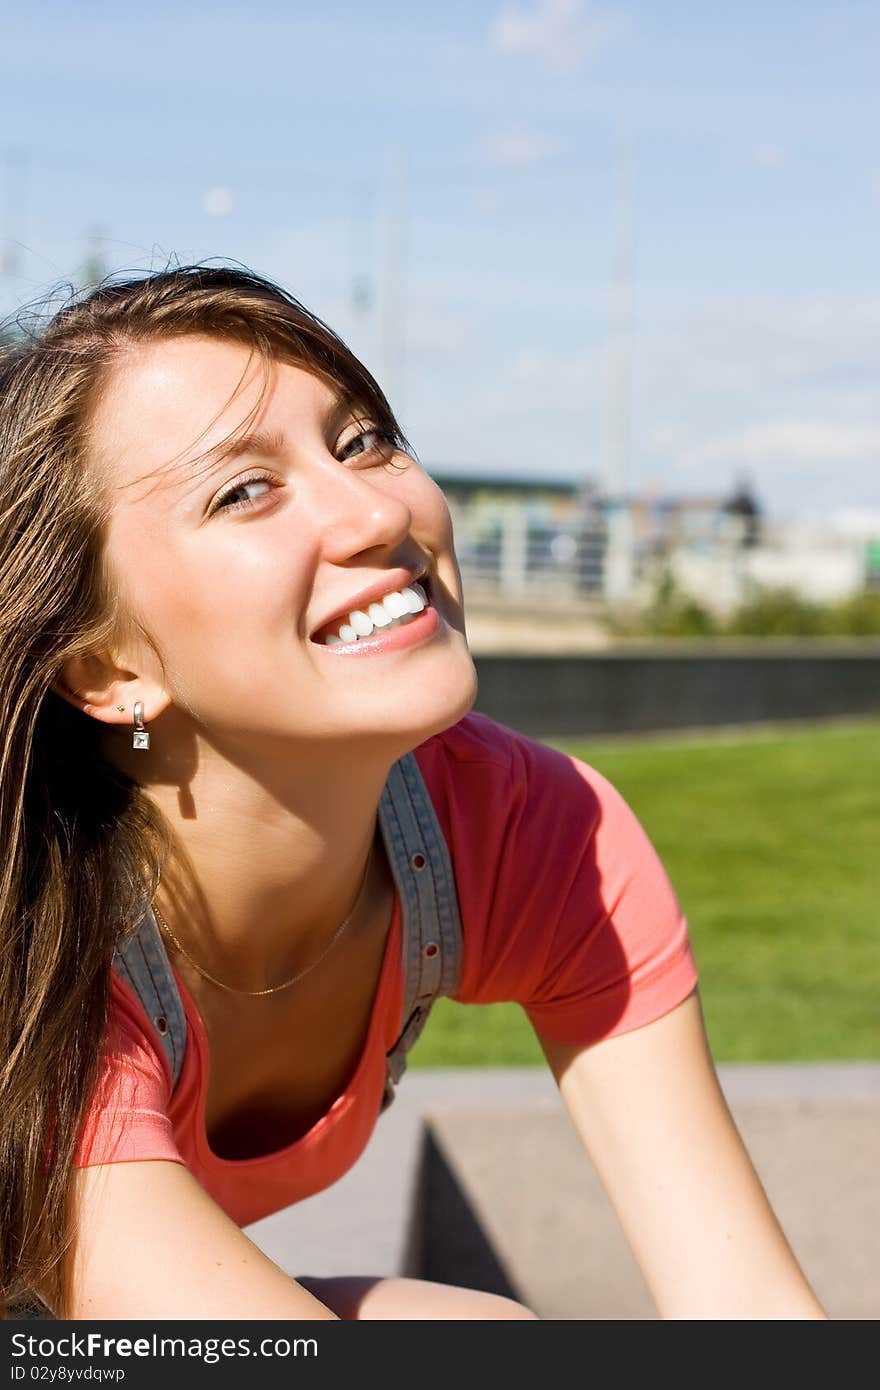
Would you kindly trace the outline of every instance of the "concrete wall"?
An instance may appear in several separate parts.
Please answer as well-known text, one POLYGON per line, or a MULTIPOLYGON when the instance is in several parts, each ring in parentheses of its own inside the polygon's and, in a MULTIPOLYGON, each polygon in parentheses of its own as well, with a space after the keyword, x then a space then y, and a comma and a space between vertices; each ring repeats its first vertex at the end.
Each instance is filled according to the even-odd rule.
POLYGON ((851 642, 845 639, 835 643, 804 641, 766 645, 690 644, 619 648, 586 655, 474 655, 480 688, 474 708, 530 736, 602 734, 880 714, 880 641, 851 642))

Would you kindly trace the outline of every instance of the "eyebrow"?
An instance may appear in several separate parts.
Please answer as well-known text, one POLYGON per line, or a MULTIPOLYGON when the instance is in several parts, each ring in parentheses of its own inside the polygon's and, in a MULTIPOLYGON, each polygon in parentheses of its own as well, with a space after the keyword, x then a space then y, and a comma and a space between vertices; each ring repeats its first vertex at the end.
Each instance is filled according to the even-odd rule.
POLYGON ((283 433, 279 431, 254 430, 227 442, 220 443, 199 456, 193 463, 200 466, 205 465, 210 468, 235 459, 249 452, 259 453, 270 456, 279 456, 284 450, 286 442, 283 433))
MULTIPOLYGON (((261 454, 267 457, 278 458, 285 452, 287 441, 282 431, 258 429, 234 438, 223 441, 199 455, 182 468, 184 484, 209 475, 225 464, 249 453, 261 454)), ((335 396, 328 404, 323 413, 325 427, 333 424, 356 410, 359 406, 353 394, 346 392, 335 396)))

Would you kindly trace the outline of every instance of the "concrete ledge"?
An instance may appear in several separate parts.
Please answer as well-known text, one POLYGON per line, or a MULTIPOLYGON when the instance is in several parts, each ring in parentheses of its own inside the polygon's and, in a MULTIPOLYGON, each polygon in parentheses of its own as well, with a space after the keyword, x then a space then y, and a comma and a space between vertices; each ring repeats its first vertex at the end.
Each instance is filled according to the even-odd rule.
POLYGON ((414 1272, 413 1230, 417 1227, 427 1118, 448 1109, 519 1105, 544 1107, 551 1112, 560 1110, 561 1100, 552 1074, 543 1068, 418 1070, 410 1067, 398 1087, 394 1104, 380 1117, 367 1148, 352 1170, 331 1188, 245 1229, 249 1237, 288 1273, 322 1277, 353 1273, 391 1275, 414 1272))
MULTIPOLYGON (((608 1320, 655 1319, 656 1311, 613 1212, 568 1117, 551 1072, 541 1068, 409 1070, 356 1166, 333 1187, 245 1229, 248 1236, 291 1276, 408 1275, 519 1297, 545 1319, 608 1320)), ((880 1314, 880 1064, 850 1063, 720 1065, 722 1088, 772 1205, 808 1278, 832 1319, 876 1319, 880 1314)))
MULTIPOLYGON (((500 1070, 409 1071, 356 1167, 331 1189, 249 1228, 247 1234, 291 1275, 405 1274, 504 1293, 522 1299, 546 1319, 652 1319, 657 1314, 608 1202, 568 1118, 551 1074, 542 1068, 500 1070)), ((866 1063, 720 1066, 721 1085, 776 1213, 811 1283, 833 1318, 876 1318, 880 1312, 880 1271, 877 1192, 880 1163, 880 1066, 866 1063)))

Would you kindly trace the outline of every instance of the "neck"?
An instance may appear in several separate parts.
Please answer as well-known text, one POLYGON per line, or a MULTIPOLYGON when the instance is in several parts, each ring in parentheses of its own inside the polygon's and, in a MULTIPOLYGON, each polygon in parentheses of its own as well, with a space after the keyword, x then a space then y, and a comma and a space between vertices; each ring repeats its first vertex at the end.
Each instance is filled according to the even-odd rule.
POLYGON ((200 758, 185 793, 170 784, 154 783, 144 788, 174 830, 175 853, 164 871, 155 902, 179 941, 198 966, 236 990, 265 990, 308 968, 325 949, 342 921, 351 914, 346 936, 351 937, 372 920, 387 881, 382 870, 378 804, 394 756, 376 754, 372 761, 359 750, 355 766, 333 768, 326 756, 286 777, 277 763, 269 769, 245 768, 210 755, 200 758))

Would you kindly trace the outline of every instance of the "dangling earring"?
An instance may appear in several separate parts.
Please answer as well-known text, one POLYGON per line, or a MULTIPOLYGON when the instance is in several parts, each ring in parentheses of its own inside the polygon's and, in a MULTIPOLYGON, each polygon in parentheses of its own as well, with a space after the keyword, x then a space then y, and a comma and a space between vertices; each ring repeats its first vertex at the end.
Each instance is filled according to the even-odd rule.
POLYGON ((132 748, 137 749, 150 749, 150 733, 144 728, 143 715, 143 704, 140 700, 134 703, 134 728, 132 738, 132 748))

